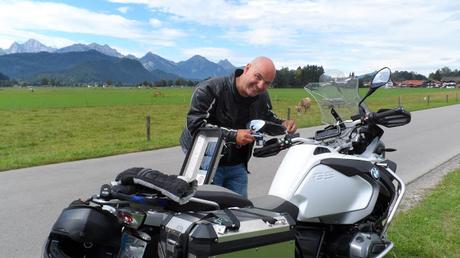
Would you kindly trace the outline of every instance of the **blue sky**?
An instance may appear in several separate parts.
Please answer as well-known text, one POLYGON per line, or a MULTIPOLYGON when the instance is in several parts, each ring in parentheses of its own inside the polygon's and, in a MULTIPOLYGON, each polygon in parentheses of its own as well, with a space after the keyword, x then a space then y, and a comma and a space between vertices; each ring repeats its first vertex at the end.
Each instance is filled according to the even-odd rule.
POLYGON ((407 70, 426 74, 444 66, 460 70, 460 1, 423 1, 419 0, 401 1, 385 1, 381 0, 365 1, 315 0, 309 1, 253 0, 169 0, 47 1, 0 0, 0 48, 7 48, 15 41, 21 43, 32 37, 49 46, 61 47, 76 43, 91 43, 108 44, 123 54, 133 54, 139 58, 149 51, 174 61, 182 61, 196 54, 202 55, 212 61, 227 59, 235 65, 244 65, 255 56, 264 55, 272 58, 277 68, 288 67, 292 69, 309 64, 323 65, 327 69, 337 69, 347 73, 354 71, 359 74, 369 72, 388 65, 392 70, 407 70))

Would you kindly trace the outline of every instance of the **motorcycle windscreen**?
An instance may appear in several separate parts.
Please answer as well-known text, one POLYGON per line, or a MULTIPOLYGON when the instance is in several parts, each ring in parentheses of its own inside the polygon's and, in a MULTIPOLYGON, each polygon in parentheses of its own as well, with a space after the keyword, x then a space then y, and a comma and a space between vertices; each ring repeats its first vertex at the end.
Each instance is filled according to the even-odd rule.
POLYGON ((220 156, 224 143, 223 137, 220 128, 201 128, 194 137, 192 146, 188 151, 181 170, 180 175, 188 178, 197 180, 198 185, 209 184, 211 183, 218 165, 221 155, 220 156))
MULTIPOLYGON (((334 109, 341 119, 346 120, 350 119, 354 115, 359 114, 359 107, 358 103, 362 100, 358 93, 358 88, 359 84, 357 78, 343 78, 340 80, 332 80, 310 83, 304 87, 304 88, 316 101, 320 110, 321 116, 321 122, 325 124, 336 124, 337 121, 331 113, 331 109, 334 108, 334 109)), ((361 105, 367 110, 365 103, 361 105)))

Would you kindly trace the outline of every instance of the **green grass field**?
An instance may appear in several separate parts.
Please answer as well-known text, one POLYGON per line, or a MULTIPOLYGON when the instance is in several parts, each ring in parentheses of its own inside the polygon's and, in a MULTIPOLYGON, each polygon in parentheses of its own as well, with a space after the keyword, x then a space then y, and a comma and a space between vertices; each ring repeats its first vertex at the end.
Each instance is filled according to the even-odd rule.
POLYGON ((398 214, 389 229, 388 237, 395 243, 395 248, 385 257, 426 257, 441 258, 460 257, 460 186, 460 170, 449 173, 441 184, 434 189, 421 204, 403 213, 398 214))
MULTIPOLYGON (((167 147, 177 145, 181 131, 185 124, 185 118, 193 88, 186 87, 181 88, 148 89, 128 88, 37 88, 33 90, 26 88, 0 89, 0 171, 16 168, 123 153, 167 147), (152 141, 146 141, 145 116, 151 115, 152 141)), ((366 101, 372 109, 395 107, 400 99, 402 105, 411 111, 459 103, 460 89, 381 89, 366 101), (430 95, 430 105, 424 98, 430 95)), ((299 127, 306 127, 320 124, 320 115, 315 103, 307 113, 298 114, 294 108, 301 97, 306 97, 307 93, 302 89, 269 89, 275 112, 282 118, 287 118, 288 108, 291 108, 291 118, 296 120, 299 127)))

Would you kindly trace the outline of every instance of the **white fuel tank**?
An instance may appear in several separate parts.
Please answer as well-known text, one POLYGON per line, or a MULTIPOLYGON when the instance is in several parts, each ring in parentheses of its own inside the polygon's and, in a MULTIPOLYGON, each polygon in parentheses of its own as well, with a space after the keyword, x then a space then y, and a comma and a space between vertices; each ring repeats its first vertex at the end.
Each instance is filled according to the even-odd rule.
POLYGON ((327 217, 331 220, 341 223, 352 223, 365 215, 360 214, 351 216, 346 215, 366 208, 371 202, 373 195, 375 195, 373 187, 368 181, 358 175, 349 177, 330 167, 319 163, 321 160, 327 158, 338 158, 349 159, 354 157, 333 153, 327 153, 314 155, 315 149, 319 146, 309 145, 298 145, 290 148, 278 169, 269 191, 270 195, 278 196, 296 205, 299 209, 298 221, 310 221, 314 222, 327 217))
POLYGON ((290 200, 295 191, 300 185, 311 167, 318 164, 319 160, 314 157, 314 151, 318 146, 302 144, 303 145, 297 145, 290 147, 279 167, 272 182, 269 192, 270 195, 278 196, 286 200, 290 200))

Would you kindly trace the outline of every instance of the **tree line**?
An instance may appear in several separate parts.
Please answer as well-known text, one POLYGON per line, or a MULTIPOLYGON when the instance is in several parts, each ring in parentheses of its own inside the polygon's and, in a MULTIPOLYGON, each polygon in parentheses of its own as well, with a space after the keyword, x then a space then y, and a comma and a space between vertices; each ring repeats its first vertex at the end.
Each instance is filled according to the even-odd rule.
POLYGON ((194 86, 200 81, 196 80, 188 80, 180 78, 179 79, 173 80, 161 80, 156 82, 152 82, 144 81, 143 83, 139 84, 139 86, 152 87, 152 86, 157 87, 178 86, 194 86))
POLYGON ((17 84, 17 81, 13 80, 12 80, 7 76, 1 73, 0 74, 0 87, 9 87, 17 84))
POLYGON ((445 67, 438 69, 434 72, 430 73, 428 77, 425 76, 414 72, 402 71, 397 71, 392 74, 392 77, 393 81, 414 80, 434 80, 438 81, 447 80, 451 79, 455 77, 460 78, 460 70, 456 69, 452 70, 452 69, 448 67, 445 67))
POLYGON ((451 77, 460 77, 460 70, 454 69, 456 70, 452 70, 448 67, 444 67, 442 68, 437 70, 433 73, 430 73, 428 78, 431 80, 436 80, 440 81, 445 79, 442 78, 451 77))
POLYGON ((393 81, 416 80, 427 80, 427 77, 421 74, 416 73, 412 71, 394 71, 391 76, 393 81))
MULTIPOLYGON (((90 85, 95 86, 128 86, 120 82, 116 82, 109 80, 99 82, 87 83, 80 82, 62 81, 54 78, 42 77, 38 80, 31 82, 19 81, 10 79, 9 77, 1 73, 0 74, 0 87, 11 87, 16 85, 21 86, 74 86, 78 87, 90 85)), ((136 86, 153 87, 157 87, 180 86, 192 86, 196 85, 200 81, 196 80, 188 80, 180 78, 175 80, 161 80, 153 82, 154 81, 147 81, 139 82, 136 86)))
POLYGON ((302 67, 299 66, 296 70, 291 70, 285 66, 279 70, 278 70, 274 81, 272 84, 274 88, 300 88, 311 82, 318 82, 320 77, 324 73, 324 69, 322 66, 312 65, 309 65, 302 67))

